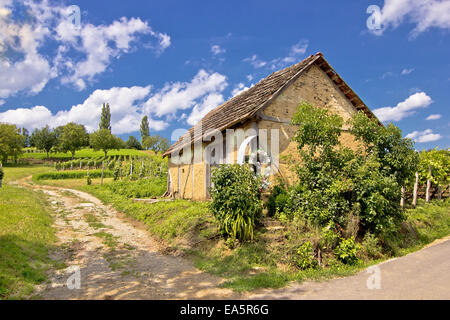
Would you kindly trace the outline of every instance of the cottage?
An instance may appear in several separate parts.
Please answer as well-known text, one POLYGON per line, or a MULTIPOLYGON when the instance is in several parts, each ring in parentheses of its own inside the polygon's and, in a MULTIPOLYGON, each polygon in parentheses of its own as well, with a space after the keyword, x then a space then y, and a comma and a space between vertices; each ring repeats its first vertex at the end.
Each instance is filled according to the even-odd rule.
MULTIPOLYGON (((297 128, 289 123, 299 104, 307 102, 317 107, 326 108, 347 120, 356 112, 361 110, 371 117, 376 117, 363 102, 327 62, 321 53, 317 53, 294 65, 273 73, 250 88, 212 110, 164 153, 169 159, 169 174, 167 195, 178 198, 204 200, 209 198, 208 190, 211 185, 211 169, 222 163, 242 163, 259 154, 259 160, 270 169, 263 172, 272 180, 279 176, 288 184, 295 180, 295 175, 290 168, 289 162, 296 161, 298 154, 296 144, 291 140, 297 128), (261 152, 268 159, 261 161, 261 152)), ((341 138, 344 145, 354 148, 357 144, 345 126, 341 138)))

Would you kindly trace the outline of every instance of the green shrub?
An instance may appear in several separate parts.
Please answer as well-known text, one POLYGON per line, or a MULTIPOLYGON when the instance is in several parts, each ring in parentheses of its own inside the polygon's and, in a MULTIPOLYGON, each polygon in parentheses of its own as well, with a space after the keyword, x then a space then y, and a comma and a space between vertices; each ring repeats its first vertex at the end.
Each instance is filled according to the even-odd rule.
POLYGON ((358 250, 360 249, 360 245, 356 244, 354 240, 355 239, 350 238, 346 239, 341 238, 339 243, 337 247, 334 251, 338 259, 343 263, 352 265, 357 263, 359 260, 357 257, 358 250))
POLYGON ((109 162, 107 166, 109 170, 113 170, 114 169, 116 164, 115 160, 113 160, 109 162))
POLYGON ((289 200, 289 195, 287 191, 286 190, 285 185, 281 182, 273 187, 267 202, 268 215, 272 217, 273 216, 277 213, 279 213, 284 212, 287 206, 287 204, 289 200))
POLYGON ((88 175, 87 178, 87 185, 92 185, 92 181, 91 176, 88 175))
POLYGON ((369 258, 377 259, 382 257, 382 248, 379 243, 379 239, 374 235, 370 233, 366 233, 363 240, 361 245, 363 254, 369 258))
POLYGON ((213 170, 212 177, 213 186, 210 190, 212 201, 210 205, 210 209, 216 219, 218 220, 221 232, 226 236, 235 238, 242 241, 253 239, 254 229, 262 210, 263 205, 260 197, 261 183, 259 178, 254 175, 250 168, 246 165, 243 166, 237 164, 233 165, 221 165, 213 170))
POLYGON ((114 170, 113 175, 113 179, 114 181, 118 181, 118 180, 120 177, 120 167, 115 167, 114 170))
POLYGON ((162 195, 166 191, 167 185, 167 179, 162 177, 158 177, 158 178, 138 180, 139 181, 117 181, 107 185, 107 188, 115 194, 126 196, 128 198, 142 198, 157 197, 162 195))
POLYGON ((296 261, 297 264, 300 269, 304 270, 316 267, 318 263, 316 259, 314 257, 314 252, 311 241, 307 241, 301 245, 297 250, 296 261))

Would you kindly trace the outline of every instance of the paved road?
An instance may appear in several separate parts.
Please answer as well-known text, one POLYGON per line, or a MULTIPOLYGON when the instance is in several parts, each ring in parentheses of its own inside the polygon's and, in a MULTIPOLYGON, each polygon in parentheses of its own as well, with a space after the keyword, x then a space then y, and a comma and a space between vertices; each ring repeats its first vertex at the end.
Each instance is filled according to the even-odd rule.
POLYGON ((354 276, 322 282, 315 282, 295 283, 285 288, 274 290, 266 290, 250 298, 253 299, 359 299, 450 299, 450 237, 446 239, 415 253, 379 264, 373 269, 365 270, 354 276), (368 289, 368 283, 374 289, 368 289), (379 273, 379 281, 375 279, 379 273), (375 289, 379 285, 381 289, 375 289))

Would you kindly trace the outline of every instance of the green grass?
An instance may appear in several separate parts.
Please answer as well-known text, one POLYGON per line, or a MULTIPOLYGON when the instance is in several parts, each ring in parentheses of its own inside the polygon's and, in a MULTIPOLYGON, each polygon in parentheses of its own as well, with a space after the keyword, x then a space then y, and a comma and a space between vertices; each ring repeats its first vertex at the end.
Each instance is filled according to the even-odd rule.
POLYGON ((38 165, 18 165, 12 166, 8 165, 3 167, 5 172, 4 182, 9 182, 21 179, 32 175, 54 171, 54 168, 50 166, 38 165))
MULTIPOLYGON (((0 191, 0 299, 19 299, 28 298, 32 293, 35 285, 39 284, 46 280, 46 271, 52 263, 48 256, 48 250, 54 243, 55 239, 51 216, 47 206, 44 194, 8 185, 5 185, 0 191)), ((14 171, 17 177, 24 176, 20 171, 14 171)), ((11 177, 11 171, 7 167, 6 172, 11 177)))
MULTIPOLYGON (((42 173, 33 175, 33 181, 46 180, 57 180, 78 179, 87 178, 87 170, 68 170, 70 171, 47 172, 42 173)), ((102 174, 102 170, 90 170, 88 175, 92 178, 100 178, 102 174)), ((109 170, 104 170, 103 174, 104 178, 109 178, 113 177, 113 172, 109 170)))
MULTIPOLYGON (((148 152, 132 149, 122 149, 118 150, 111 150, 108 152, 108 156, 121 156, 119 155, 128 156, 137 156, 142 157, 151 156, 148 152)), ((99 158, 104 156, 104 152, 100 151, 95 151, 92 149, 81 149, 75 153, 75 159, 86 158, 99 158)), ((19 157, 22 159, 43 159, 41 160, 47 159, 47 153, 24 153, 19 157)), ((62 153, 61 151, 56 153, 50 153, 49 157, 53 159, 67 160, 71 160, 72 156, 70 152, 62 153)))
POLYGON ((102 238, 104 244, 108 247, 112 249, 115 249, 118 243, 117 241, 117 237, 109 233, 102 231, 94 234, 94 236, 101 238, 102 238))

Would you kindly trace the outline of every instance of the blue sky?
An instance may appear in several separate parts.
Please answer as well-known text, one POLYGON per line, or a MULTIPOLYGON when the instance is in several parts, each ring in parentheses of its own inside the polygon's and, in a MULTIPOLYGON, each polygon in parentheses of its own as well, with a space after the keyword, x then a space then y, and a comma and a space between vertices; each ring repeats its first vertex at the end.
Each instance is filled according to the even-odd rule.
POLYGON ((371 109, 385 122, 391 121, 403 130, 404 135, 416 139, 416 148, 450 148, 450 1, 430 0, 342 1, 181 1, 98 0, 94 1, 30 1, 0 0, 0 122, 12 122, 31 130, 44 125, 56 126, 72 121, 85 124, 89 130, 97 129, 101 103, 110 102, 113 132, 125 138, 129 135, 138 135, 139 121, 144 114, 149 116, 151 131, 169 138, 175 129, 187 129, 207 112, 240 91, 246 89, 274 71, 281 69, 319 51, 371 109), (381 22, 380 28, 368 29, 367 21, 371 14, 375 22, 381 22), (76 25, 72 4, 80 8, 80 25, 76 25), (367 13, 369 5, 378 5, 380 13, 367 13))

